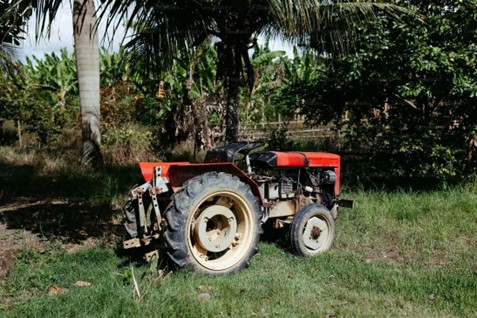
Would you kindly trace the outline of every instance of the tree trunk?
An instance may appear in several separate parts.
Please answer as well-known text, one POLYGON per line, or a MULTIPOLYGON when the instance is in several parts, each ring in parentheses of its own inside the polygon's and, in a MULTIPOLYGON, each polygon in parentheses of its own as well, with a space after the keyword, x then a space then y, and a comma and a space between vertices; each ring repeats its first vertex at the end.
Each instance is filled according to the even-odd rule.
POLYGON ((240 87, 240 82, 236 78, 232 78, 228 80, 227 89, 227 94, 226 117, 226 134, 225 139, 226 143, 230 143, 237 142, 238 138, 239 112, 239 104, 240 95, 239 97, 240 87))
POLYGON ((22 138, 21 125, 20 120, 17 120, 17 133, 18 137, 19 147, 22 148, 22 138))
POLYGON ((242 63, 241 56, 236 44, 237 43, 227 43, 226 48, 226 52, 227 56, 226 60, 228 64, 226 67, 226 72, 225 89, 227 93, 226 108, 226 129, 225 142, 228 143, 238 142, 238 136, 239 114, 240 99, 240 95, 242 63))
POLYGON ((98 36, 96 28, 96 17, 94 4, 92 0, 74 0, 73 9, 73 21, 74 39, 77 71, 80 100, 81 116, 82 138, 82 152, 81 163, 87 165, 97 165, 102 163, 102 157, 100 149, 101 142, 100 123, 100 82, 98 36))

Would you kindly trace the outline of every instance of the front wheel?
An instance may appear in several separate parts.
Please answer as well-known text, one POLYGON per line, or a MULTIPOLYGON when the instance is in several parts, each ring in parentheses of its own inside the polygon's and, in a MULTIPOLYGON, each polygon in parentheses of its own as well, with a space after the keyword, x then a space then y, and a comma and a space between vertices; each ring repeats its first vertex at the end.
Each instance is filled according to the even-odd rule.
POLYGON ((311 204, 302 208, 295 216, 291 227, 291 231, 290 235, 292 248, 295 253, 300 256, 313 256, 321 252, 329 250, 333 245, 336 234, 335 222, 333 216, 327 208, 318 204, 311 204))
POLYGON ((258 251, 261 213, 249 186, 230 174, 211 172, 193 178, 186 182, 181 190, 174 195, 173 200, 165 214, 168 226, 164 234, 169 256, 174 263, 180 267, 191 266, 194 270, 208 274, 225 274, 238 271, 249 265, 251 257, 258 251))

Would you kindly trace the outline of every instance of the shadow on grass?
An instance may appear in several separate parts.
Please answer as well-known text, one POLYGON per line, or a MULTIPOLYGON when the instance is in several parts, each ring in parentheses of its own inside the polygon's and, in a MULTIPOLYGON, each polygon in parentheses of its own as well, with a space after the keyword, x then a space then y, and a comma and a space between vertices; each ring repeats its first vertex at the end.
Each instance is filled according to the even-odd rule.
POLYGON ((119 202, 127 193, 130 187, 137 178, 138 170, 134 166, 116 167, 105 167, 102 171, 96 172, 81 168, 75 163, 65 168, 52 169, 46 173, 37 165, 18 165, 0 161, 0 222, 5 223, 8 229, 20 229, 29 231, 49 239, 59 239, 64 243, 77 243, 93 238, 108 238, 112 236, 122 236, 122 226, 115 220, 115 216, 119 216, 119 202))
POLYGON ((77 204, 50 202, 36 202, 38 203, 22 204, 17 207, 15 203, 11 204, 2 212, 0 212, 0 222, 7 224, 9 229, 23 229, 39 235, 48 239, 59 239, 63 242, 68 243, 79 243, 90 238, 98 238, 111 235, 121 235, 118 225, 113 223, 110 219, 108 221, 108 214, 112 216, 113 211, 106 211, 100 215, 94 215, 98 208, 93 206, 77 204))
POLYGON ((260 238, 261 241, 269 244, 273 244, 280 248, 288 253, 293 254, 293 250, 291 246, 290 235, 290 226, 286 224, 283 228, 274 229, 270 221, 262 225, 263 233, 260 238))

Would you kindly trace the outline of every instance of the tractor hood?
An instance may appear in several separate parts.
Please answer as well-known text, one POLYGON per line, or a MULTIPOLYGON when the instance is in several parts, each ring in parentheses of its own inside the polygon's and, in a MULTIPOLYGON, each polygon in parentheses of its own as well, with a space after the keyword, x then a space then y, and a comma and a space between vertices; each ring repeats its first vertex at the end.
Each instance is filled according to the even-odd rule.
POLYGON ((340 156, 335 154, 320 152, 280 152, 272 151, 270 152, 261 152, 250 154, 250 159, 253 164, 270 168, 281 168, 320 167, 340 168, 340 156))

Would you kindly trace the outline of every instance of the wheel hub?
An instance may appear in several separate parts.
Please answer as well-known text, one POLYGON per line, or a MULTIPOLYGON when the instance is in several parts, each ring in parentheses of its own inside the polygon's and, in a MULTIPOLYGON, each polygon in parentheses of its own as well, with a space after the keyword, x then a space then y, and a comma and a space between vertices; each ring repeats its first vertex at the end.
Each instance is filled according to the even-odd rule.
POLYGON ((310 218, 306 224, 305 229, 303 233, 303 241, 306 247, 314 250, 319 249, 322 244, 324 244, 328 236, 328 228, 327 223, 323 220, 317 217, 312 217, 314 218, 310 218))
POLYGON ((311 237, 313 240, 317 240, 320 236, 322 231, 321 230, 319 227, 315 226, 314 225, 311 231, 311 237))
POLYGON ((213 253, 221 252, 230 247, 234 240, 237 230, 237 221, 233 212, 228 207, 217 205, 213 205, 202 211, 195 221, 194 230, 194 236, 198 243, 205 249, 210 252, 215 252, 213 253))

